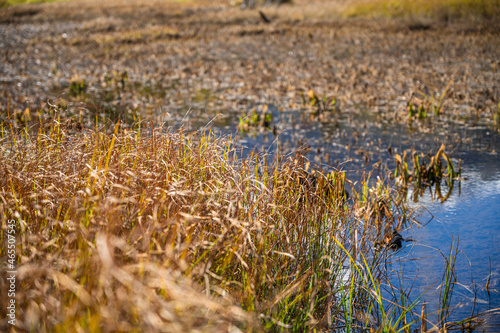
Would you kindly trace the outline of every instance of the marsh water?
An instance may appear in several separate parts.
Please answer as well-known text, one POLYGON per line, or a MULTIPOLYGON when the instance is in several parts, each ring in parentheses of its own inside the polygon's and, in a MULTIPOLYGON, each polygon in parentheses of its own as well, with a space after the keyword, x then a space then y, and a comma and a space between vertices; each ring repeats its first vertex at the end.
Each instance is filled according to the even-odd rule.
MULTIPOLYGON (((274 130, 255 128, 243 133, 237 129, 238 119, 236 114, 227 116, 225 120, 217 119, 210 123, 214 131, 221 133, 232 133, 237 144, 245 153, 254 150, 274 156, 278 148, 284 153, 302 150, 311 162, 327 170, 334 167, 345 171, 348 179, 355 181, 373 169, 378 176, 395 169, 394 154, 413 148, 420 153, 436 153, 442 143, 446 144, 446 149, 456 167, 460 158, 463 180, 455 182, 450 196, 443 202, 430 190, 416 196, 410 189, 407 198, 410 207, 414 209, 416 223, 406 226, 401 232, 404 238, 412 238, 414 242, 403 242, 403 248, 392 254, 386 265, 387 272, 396 286, 403 277, 405 291, 409 291, 413 301, 421 295, 420 303, 426 302, 430 321, 436 322, 445 265, 452 245, 459 246, 455 264, 456 282, 454 286, 450 313, 446 320, 450 322, 492 310, 486 315, 479 317, 483 320, 477 331, 497 332, 500 328, 500 304, 500 207, 500 136, 494 126, 479 119, 445 119, 435 118, 403 124, 385 120, 365 106, 359 106, 350 112, 330 114, 328 118, 321 119, 306 110, 278 111, 277 107, 269 106, 268 110, 273 116, 274 130), (485 287, 489 278, 489 290, 485 287)), ((445 185, 441 190, 444 194, 450 189, 445 185)), ((263 106, 255 106, 258 111, 263 106)), ((192 125, 200 126, 202 122, 192 125)))

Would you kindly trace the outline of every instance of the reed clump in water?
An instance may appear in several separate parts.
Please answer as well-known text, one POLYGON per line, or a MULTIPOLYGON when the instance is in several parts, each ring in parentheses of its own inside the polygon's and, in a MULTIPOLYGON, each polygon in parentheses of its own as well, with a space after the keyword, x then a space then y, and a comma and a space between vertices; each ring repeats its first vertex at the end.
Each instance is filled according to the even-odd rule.
MULTIPOLYGON (((239 157, 229 138, 212 138, 211 133, 169 132, 158 128, 127 130, 118 124, 109 130, 80 128, 69 132, 60 118, 39 126, 38 132, 15 131, 6 122, 1 125, 0 153, 3 175, 0 180, 0 207, 3 227, 8 220, 16 220, 18 287, 15 300, 18 307, 17 326, 22 329, 61 332, 81 330, 94 331, 234 331, 287 330, 300 332, 314 329, 344 327, 355 329, 383 328, 390 330, 408 325, 416 320, 412 313, 415 305, 388 286, 385 292, 384 252, 373 252, 372 246, 380 233, 408 221, 409 214, 402 201, 391 201, 392 189, 380 180, 373 188, 366 182, 346 200, 344 191, 345 175, 335 170, 328 176, 315 172, 314 186, 308 181, 310 172, 297 159, 278 156, 269 164, 266 156, 239 157), (385 198, 386 205, 381 209, 380 198, 385 198)), ((6 298, 1 301, 2 309, 6 309, 6 298)), ((2 321, 2 331, 8 323, 2 321)))
POLYGON ((413 183, 415 199, 423 194, 427 188, 431 189, 435 187, 436 196, 443 202, 449 198, 453 190, 455 180, 461 181, 461 160, 459 160, 458 171, 455 170, 455 167, 451 159, 445 152, 445 146, 443 143, 435 155, 429 154, 425 158, 424 154, 419 154, 413 151, 411 157, 412 170, 409 169, 407 158, 407 151, 404 151, 402 158, 400 154, 395 154, 396 168, 394 172, 394 176, 399 184, 406 188, 413 183), (441 185, 443 182, 448 186, 448 192, 444 195, 441 194, 441 185))

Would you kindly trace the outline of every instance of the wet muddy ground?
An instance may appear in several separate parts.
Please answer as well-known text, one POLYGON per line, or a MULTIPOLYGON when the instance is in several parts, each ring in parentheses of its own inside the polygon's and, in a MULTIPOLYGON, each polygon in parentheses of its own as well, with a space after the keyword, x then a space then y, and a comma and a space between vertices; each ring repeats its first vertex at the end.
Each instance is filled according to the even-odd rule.
MULTIPOLYGON (((76 2, 15 7, 2 10, 0 17, 1 45, 0 52, 1 110, 6 111, 46 108, 46 100, 60 96, 73 114, 85 114, 87 110, 122 114, 122 119, 138 112, 175 117, 192 107, 191 115, 207 121, 220 112, 222 120, 232 112, 240 112, 258 103, 273 103, 283 109, 300 108, 303 94, 312 89, 320 99, 327 97, 337 99, 337 110, 348 112, 361 103, 379 113, 381 118, 405 122, 408 113, 407 106, 411 98, 426 99, 418 91, 437 101, 449 83, 442 109, 442 117, 472 117, 478 120, 492 121, 500 98, 498 79, 499 45, 498 22, 472 22, 368 21, 361 19, 348 20, 326 16, 320 3, 315 11, 302 11, 300 5, 263 9, 272 22, 267 25, 256 11, 238 9, 217 1, 183 5, 161 2, 157 4, 135 5, 121 1, 109 2, 105 5, 90 1, 76 2), (75 75, 86 82, 87 107, 82 107, 68 95, 68 88, 75 75), (125 76, 125 87, 119 81, 125 76)), ((318 120, 326 122, 335 121, 335 115, 325 114, 318 120)))

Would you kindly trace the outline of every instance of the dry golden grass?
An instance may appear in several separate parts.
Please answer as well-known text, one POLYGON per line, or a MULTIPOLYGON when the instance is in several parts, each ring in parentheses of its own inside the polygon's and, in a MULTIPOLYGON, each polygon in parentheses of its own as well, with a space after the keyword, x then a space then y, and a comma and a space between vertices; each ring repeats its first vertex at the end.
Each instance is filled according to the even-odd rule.
MULTIPOLYGON (((380 287, 374 282, 385 278, 379 267, 385 253, 373 253, 371 245, 386 231, 401 227, 409 217, 402 203, 395 203, 387 186, 380 182, 371 190, 365 185, 349 205, 344 196, 344 174, 332 171, 328 178, 318 171, 313 177, 308 163, 301 158, 272 158, 254 155, 241 160, 228 139, 156 128, 127 130, 118 125, 108 130, 81 129, 77 122, 58 120, 40 125, 37 134, 15 129, 3 123, 0 150, 3 176, 0 180, 0 209, 2 213, 2 238, 5 234, 7 220, 17 220, 18 289, 16 293, 18 329, 41 331, 128 331, 205 332, 278 330, 281 326, 293 331, 331 327, 345 318, 345 306, 352 313, 375 312, 362 324, 371 327, 392 325, 380 300, 380 287), (359 298, 355 303, 347 303, 349 298, 339 296, 339 292, 359 298), (353 283, 350 287, 344 284, 347 279, 353 283)), ((406 305, 396 312, 406 317, 413 307, 406 305)), ((6 322, 2 322, 2 331, 7 329, 6 322)), ((2 308, 6 308, 6 299, 2 299, 2 308)))

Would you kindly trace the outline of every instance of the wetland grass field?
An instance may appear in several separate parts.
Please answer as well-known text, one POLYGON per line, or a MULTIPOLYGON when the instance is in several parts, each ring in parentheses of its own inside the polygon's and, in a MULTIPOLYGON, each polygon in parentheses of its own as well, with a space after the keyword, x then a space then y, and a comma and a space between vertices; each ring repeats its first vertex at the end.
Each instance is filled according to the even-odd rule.
POLYGON ((241 10, 238 1, 155 1, 149 2, 76 0, 72 1, 14 5, 12 1, 0 2, 0 207, 2 223, 0 325, 1 332, 451 332, 496 332, 500 327, 500 259, 496 233, 500 232, 495 198, 499 197, 500 101, 500 32, 498 1, 441 1, 435 9, 429 1, 418 1, 420 11, 409 1, 297 1, 281 6, 259 7, 267 21, 255 10, 241 10), (488 214, 474 232, 464 232, 458 221, 475 217, 454 215, 456 202, 467 208, 467 196, 481 199, 488 214), (425 209, 438 217, 428 222, 422 216, 425 209))

